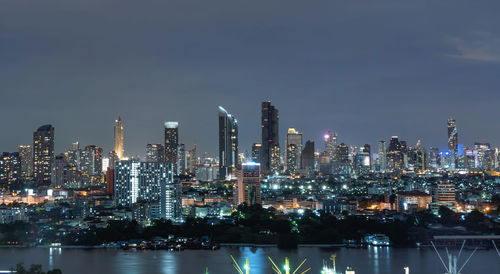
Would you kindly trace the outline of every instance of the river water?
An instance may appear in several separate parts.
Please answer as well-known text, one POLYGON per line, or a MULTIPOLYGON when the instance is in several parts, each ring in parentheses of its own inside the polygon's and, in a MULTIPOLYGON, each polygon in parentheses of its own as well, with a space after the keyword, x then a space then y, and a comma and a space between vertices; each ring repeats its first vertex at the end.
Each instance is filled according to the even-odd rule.
MULTIPOLYGON (((316 247, 301 247, 295 250, 281 250, 276 248, 224 247, 216 251, 188 250, 176 252, 147 250, 143 251, 111 249, 72 249, 50 248, 0 248, 0 271, 9 269, 19 262, 23 262, 27 265, 34 264, 42 264, 45 271, 49 268, 60 268, 64 274, 80 273, 137 274, 141 273, 198 274, 204 274, 207 266, 210 274, 227 273, 238 273, 233 269, 230 253, 234 256, 240 265, 243 265, 245 258, 249 258, 250 266, 250 273, 273 273, 267 256, 270 256, 281 268, 285 257, 289 257, 293 270, 303 259, 307 257, 306 268, 311 267, 310 273, 315 274, 320 273, 323 261, 328 259, 332 254, 336 254, 337 270, 345 270, 347 266, 353 267, 357 274, 371 273, 378 274, 396 273, 403 274, 405 265, 410 267, 410 273, 445 273, 442 265, 434 251, 430 249, 412 249, 381 247, 370 247, 366 249, 328 249, 316 247)), ((500 273, 500 259, 495 250, 486 251, 482 250, 476 252, 461 274, 494 273, 500 273)), ((466 260, 471 251, 465 251, 460 258, 462 262, 466 260)))

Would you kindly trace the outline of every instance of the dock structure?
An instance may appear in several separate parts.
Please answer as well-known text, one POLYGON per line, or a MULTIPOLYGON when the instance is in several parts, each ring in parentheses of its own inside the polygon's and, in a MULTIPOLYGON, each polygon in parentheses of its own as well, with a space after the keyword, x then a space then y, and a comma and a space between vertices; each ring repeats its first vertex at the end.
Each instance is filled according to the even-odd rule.
POLYGON ((465 249, 487 249, 494 248, 495 244, 500 242, 500 235, 447 235, 443 236, 434 236, 432 242, 436 247, 440 247, 461 248, 463 242, 466 241, 465 249))

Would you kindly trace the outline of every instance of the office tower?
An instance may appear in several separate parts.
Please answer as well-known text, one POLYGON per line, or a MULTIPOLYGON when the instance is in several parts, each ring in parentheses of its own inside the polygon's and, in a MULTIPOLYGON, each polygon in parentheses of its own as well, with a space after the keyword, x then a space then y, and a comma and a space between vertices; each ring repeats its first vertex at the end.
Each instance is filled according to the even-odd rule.
POLYGON ((286 150, 285 155, 285 170, 290 174, 296 174, 300 169, 300 155, 302 151, 302 133, 296 130, 292 127, 288 129, 285 141, 285 146, 286 150), (293 158, 290 161, 289 157, 293 158))
POLYGON ((333 163, 335 159, 335 153, 337 145, 337 142, 338 136, 336 132, 328 131, 324 136, 325 144, 325 148, 326 154, 328 157, 330 161, 330 163, 333 163))
POLYGON ((429 148, 428 162, 429 167, 433 169, 438 169, 440 165, 439 158, 439 149, 434 147, 430 147, 432 148, 429 148))
POLYGON ((164 149, 165 147, 165 162, 168 164, 172 164, 174 167, 174 174, 176 174, 177 160, 177 151, 179 143, 178 142, 178 129, 179 123, 177 122, 166 122, 164 123, 165 129, 165 134, 164 138, 165 142, 164 149))
POLYGON ((279 172, 280 157, 279 152, 280 152, 279 145, 279 113, 277 109, 272 105, 270 101, 262 102, 262 114, 261 118, 262 138, 262 146, 261 169, 261 173, 264 175, 275 174, 279 172))
POLYGON ((66 169, 68 169, 69 165, 64 155, 60 154, 61 155, 56 155, 54 161, 52 168, 51 179, 51 187, 59 188, 64 186, 65 184, 65 177, 66 169))
POLYGON ((342 143, 337 146, 335 155, 335 159, 333 168, 337 174, 349 174, 351 169, 350 170, 349 152, 349 148, 346 144, 342 143))
POLYGON ((309 140, 305 142, 305 144, 301 154, 301 168, 306 176, 306 177, 310 178, 314 176, 315 166, 315 157, 314 155, 315 151, 314 142, 309 140))
POLYGON ((388 168, 392 171, 402 171, 404 166, 404 160, 403 149, 398 137, 399 136, 392 136, 390 140, 389 145, 387 156, 388 168))
POLYGON ((377 162, 379 166, 380 171, 382 172, 386 172, 387 170, 387 148, 386 141, 382 140, 378 142, 378 155, 377 162))
POLYGON ((262 204, 261 197, 260 168, 260 164, 256 163, 243 163, 241 170, 238 171, 238 180, 236 190, 235 204, 240 205, 238 204, 246 203, 247 205, 262 204))
POLYGON ((33 153, 32 146, 28 145, 19 145, 18 147, 18 151, 21 164, 21 179, 24 181, 30 181, 33 175, 33 153))
POLYGON ((86 174, 90 176, 100 176, 102 172, 103 147, 98 147, 94 145, 90 145, 86 146, 82 152, 81 161, 81 171, 86 174))
POLYGON ((124 143, 123 130, 124 130, 121 118, 119 115, 118 120, 115 120, 114 131, 114 145, 113 149, 120 160, 124 158, 124 143))
POLYGON ((217 178, 216 163, 214 159, 212 158, 203 157, 200 162, 199 166, 196 170, 195 176, 198 181, 206 182, 210 182, 216 179, 217 178))
POLYGON ((456 126, 456 122, 453 118, 449 118, 447 123, 448 133, 448 150, 450 154, 451 162, 451 166, 449 166, 453 169, 457 166, 458 148, 458 134, 456 126))
POLYGON ((234 176, 233 172, 239 167, 238 148, 238 126, 237 121, 234 115, 230 114, 223 108, 219 106, 219 112, 218 116, 219 122, 219 175, 220 179, 227 180, 232 180, 234 176))
POLYGON ((185 147, 184 143, 180 143, 182 144, 179 144, 177 152, 177 175, 185 175, 186 173, 186 154, 185 147))
POLYGON ((360 151, 363 156, 363 160, 362 162, 365 167, 371 168, 372 163, 371 158, 371 145, 369 144, 365 144, 360 150, 360 151))
POLYGON ((179 181, 174 180, 173 166, 164 162, 142 162, 134 160, 129 160, 125 161, 120 161, 116 163, 114 175, 114 198, 115 206, 132 207, 132 205, 138 202, 160 202, 160 214, 163 218, 173 220, 179 220, 181 216, 181 190, 179 181))
POLYGON ((5 152, 0 155, 0 188, 3 190, 15 190, 20 188, 21 170, 21 165, 20 156, 18 152, 8 153, 10 152, 5 152))
POLYGON ((110 169, 114 169, 116 162, 120 161, 119 160, 119 159, 115 152, 114 151, 110 151, 108 155, 109 163, 109 164, 108 168, 110 169))
POLYGON ((291 175, 294 176, 298 174, 299 170, 300 155, 299 151, 300 151, 299 147, 295 144, 289 144, 288 146, 287 144, 286 159, 286 172, 291 175))
POLYGON ((346 144, 342 143, 336 147, 336 162, 343 163, 345 163, 344 164, 349 162, 349 148, 346 144))
POLYGON ((488 163, 490 156, 491 147, 489 143, 481 143, 478 142, 474 143, 474 149, 476 152, 477 157, 476 158, 476 162, 475 167, 481 170, 486 170, 488 166, 488 163))
POLYGON ((65 153, 66 159, 69 165, 70 165, 77 168, 79 171, 81 168, 82 152, 79 146, 79 144, 78 142, 74 142, 72 145, 72 149, 68 151, 65 153))
POLYGON ((196 143, 193 148, 194 149, 189 150, 186 156, 187 171, 191 174, 195 174, 198 166, 198 162, 196 148, 196 143))
POLYGON ((54 159, 54 128, 50 125, 45 125, 40 127, 34 132, 33 137, 33 169, 34 179, 37 184, 50 184, 51 179, 52 163, 54 159))
POLYGON ((427 165, 427 156, 425 150, 422 148, 417 147, 409 149, 408 154, 408 160, 409 166, 408 164, 408 169, 417 172, 422 172, 426 169, 427 165))
POLYGON ((164 155, 165 151, 164 146, 161 144, 147 144, 146 149, 146 161, 148 162, 152 162, 165 161, 164 155))
POLYGON ((252 148, 252 154, 251 156, 252 162, 256 163, 260 163, 261 156, 262 152, 262 144, 260 143, 253 143, 252 148))

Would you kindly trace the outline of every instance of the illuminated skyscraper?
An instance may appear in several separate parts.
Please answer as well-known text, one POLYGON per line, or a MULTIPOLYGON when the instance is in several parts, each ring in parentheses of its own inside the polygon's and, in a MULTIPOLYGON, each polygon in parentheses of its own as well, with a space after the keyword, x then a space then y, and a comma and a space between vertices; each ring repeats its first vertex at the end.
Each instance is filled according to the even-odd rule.
POLYGON ((186 144, 183 143, 179 144, 177 152, 177 174, 180 175, 185 175, 186 173, 186 154, 185 145, 186 144))
POLYGON ((387 155, 388 167, 391 171, 399 171, 403 170, 404 164, 404 160, 403 149, 400 141, 399 140, 398 136, 392 136, 390 140, 389 147, 387 155))
POLYGON ((81 155, 81 171, 91 176, 97 176, 101 175, 102 171, 103 149, 102 147, 98 147, 94 145, 89 145, 84 148, 81 155))
POLYGON ((20 145, 19 144, 18 149, 21 165, 21 179, 25 181, 27 181, 31 179, 33 175, 33 153, 32 146, 28 145, 20 145))
POLYGON ((336 132, 328 131, 324 136, 325 144, 325 148, 326 154, 329 158, 330 162, 333 163, 335 159, 335 152, 337 147, 337 143, 338 135, 336 132))
POLYGON ((174 166, 174 174, 177 174, 177 152, 179 143, 178 142, 178 128, 179 124, 178 122, 174 122, 170 121, 172 122, 166 122, 164 123, 165 129, 165 154, 165 162, 174 166))
POLYGON ((300 155, 298 146, 295 144, 289 144, 288 146, 287 144, 286 159, 286 172, 291 175, 294 176, 298 173, 299 169, 298 164, 300 160, 299 155, 300 155))
POLYGON ((161 144, 147 144, 146 149, 146 161, 149 162, 153 162, 164 161, 164 156, 165 150, 163 145, 161 144))
POLYGON ((378 155, 377 162, 381 173, 387 171, 387 150, 386 141, 382 140, 378 142, 378 155))
POLYGON ((0 155, 0 189, 5 190, 15 190, 19 189, 20 185, 19 185, 21 177, 21 166, 20 157, 18 152, 8 153, 10 152, 5 152, 0 155))
POLYGON ((262 115, 261 119, 262 137, 262 146, 261 169, 262 174, 266 175, 278 173, 279 171, 280 159, 279 136, 279 113, 277 109, 272 105, 270 101, 262 102, 262 115))
POLYGON ((230 114, 223 108, 219 106, 219 115, 218 113, 219 124, 219 178, 226 180, 232 180, 234 173, 235 169, 239 168, 238 147, 238 126, 237 121, 234 115, 230 114))
POLYGON ((458 134, 456 126, 456 122, 453 118, 449 118, 447 123, 448 133, 448 149, 450 154, 451 162, 451 167, 452 169, 456 167, 457 166, 458 146, 458 134))
POLYGON ((252 161, 256 163, 260 163, 261 159, 262 149, 262 144, 260 143, 254 143, 252 146, 252 161))
POLYGON ((121 117, 119 115, 118 120, 115 120, 114 131, 114 145, 113 149, 117 155, 118 159, 123 159, 124 155, 124 142, 123 131, 124 129, 122 123, 121 117))
POLYGON ((235 204, 239 205, 240 204, 245 203, 248 205, 261 204, 261 201, 260 164, 256 163, 243 163, 241 170, 238 171, 238 180, 236 190, 235 204))
POLYGON ((289 128, 286 136, 285 145, 286 150, 285 155, 285 170, 290 174, 296 174, 300 169, 300 155, 302 151, 302 134, 303 133, 296 131, 294 127, 289 128))
POLYGON ((44 184, 48 185, 51 181, 52 164, 54 160, 54 128, 50 125, 44 125, 39 128, 34 132, 33 137, 33 163, 34 179, 37 184, 44 184))

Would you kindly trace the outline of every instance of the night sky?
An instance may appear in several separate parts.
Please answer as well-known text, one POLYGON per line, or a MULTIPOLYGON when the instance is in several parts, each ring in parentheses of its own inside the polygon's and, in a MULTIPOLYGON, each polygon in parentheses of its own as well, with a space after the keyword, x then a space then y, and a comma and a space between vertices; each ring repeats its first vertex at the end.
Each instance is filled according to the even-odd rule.
POLYGON ((38 126, 49 123, 55 127, 57 153, 68 149, 72 141, 103 146, 107 154, 112 145, 114 119, 121 114, 125 129, 125 151, 127 155, 144 154, 147 142, 163 142, 163 121, 180 121, 180 140, 190 148, 195 142, 201 151, 216 153, 218 133, 217 106, 221 105, 238 118, 240 130, 240 151, 250 150, 250 144, 260 140, 260 103, 270 99, 280 112, 281 142, 283 146, 286 129, 291 125, 304 133, 304 140, 311 139, 319 142, 324 132, 330 129, 338 132, 340 141, 352 145, 375 144, 379 140, 398 135, 412 146, 419 138, 425 146, 446 147, 446 120, 452 115, 457 121, 460 142, 469 145, 478 141, 499 145, 500 53, 500 1, 425 1, 372 1, 293 1, 184 0, 174 1, 99 0, 63 1, 13 1, 0 1, 0 114, 1 120, 0 151, 15 151, 18 144, 32 144, 32 133, 38 126))

